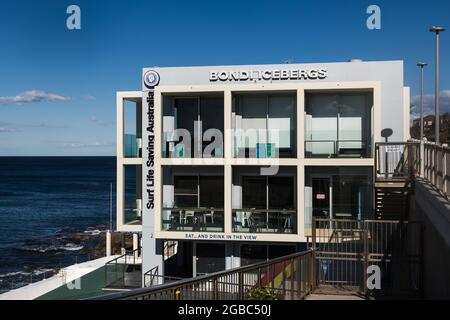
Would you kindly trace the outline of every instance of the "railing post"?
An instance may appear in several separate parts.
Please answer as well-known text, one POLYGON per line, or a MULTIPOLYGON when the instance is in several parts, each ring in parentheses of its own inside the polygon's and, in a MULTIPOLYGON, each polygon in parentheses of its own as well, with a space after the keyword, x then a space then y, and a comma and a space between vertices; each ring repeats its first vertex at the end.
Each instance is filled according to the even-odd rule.
POLYGON ((238 277, 238 292, 239 300, 244 300, 244 294, 243 277, 243 273, 241 272, 239 272, 238 277))
POLYGON ((420 176, 422 179, 425 178, 425 144, 424 140, 421 140, 420 143, 420 176))
POLYGON ((282 285, 284 298, 286 301, 286 272, 285 268, 286 270, 286 264, 284 260, 282 263, 282 285))
POLYGON ((309 263, 308 263, 310 270, 310 276, 309 274, 310 282, 308 287, 309 292, 305 292, 305 294, 308 294, 314 292, 314 289, 315 291, 317 285, 316 272, 316 249, 312 249, 314 250, 308 256, 309 263))
POLYGON ((363 281, 364 295, 367 295, 368 291, 367 284, 367 273, 369 261, 368 262, 369 257, 368 238, 368 226, 366 220, 364 223, 363 238, 364 236, 363 242, 364 240, 363 258, 364 260, 362 273, 363 271, 363 281))
POLYGON ((443 144, 442 147, 442 188, 442 192, 445 194, 447 194, 446 180, 447 174, 447 150, 448 146, 447 144, 443 144))
POLYGON ((218 287, 217 283, 218 281, 216 277, 213 281, 213 300, 218 300, 218 287))
POLYGON ((434 171, 434 179, 433 183, 436 187, 437 186, 438 176, 437 160, 438 156, 438 147, 437 143, 434 147, 433 165, 434 171))
POLYGON ((313 215, 312 220, 312 249, 315 250, 316 248, 316 219, 313 215))
POLYGON ((295 274, 296 276, 295 267, 295 261, 293 258, 290 263, 291 277, 291 282, 290 287, 291 291, 290 296, 291 300, 294 300, 295 290, 295 274))
POLYGON ((258 271, 258 277, 257 282, 258 288, 261 287, 261 269, 259 266, 258 271))

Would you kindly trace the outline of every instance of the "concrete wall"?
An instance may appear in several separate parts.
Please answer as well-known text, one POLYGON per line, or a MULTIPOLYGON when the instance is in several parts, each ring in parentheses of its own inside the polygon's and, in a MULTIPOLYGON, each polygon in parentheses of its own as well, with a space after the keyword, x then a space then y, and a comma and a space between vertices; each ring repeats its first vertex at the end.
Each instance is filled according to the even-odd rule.
POLYGON ((423 222, 424 232, 423 236, 424 242, 423 250, 424 258, 424 299, 450 299, 450 205, 447 200, 434 191, 429 184, 417 180, 416 185, 415 195, 411 200, 410 221, 419 221, 423 222))
MULTIPOLYGON (((315 63, 311 64, 253 65, 213 66, 183 67, 167 67, 143 68, 143 75, 150 70, 156 71, 160 76, 159 86, 196 86, 201 85, 220 86, 226 84, 234 85, 245 84, 270 84, 274 83, 283 84, 305 84, 343 82, 380 81, 382 94, 381 99, 381 129, 390 128, 394 131, 389 141, 406 141, 409 134, 409 103, 405 99, 403 71, 403 61, 365 61, 360 62, 315 63), (210 71, 226 71, 230 72, 241 71, 252 72, 266 70, 270 71, 281 70, 310 70, 313 69, 327 69, 327 77, 322 79, 279 80, 229 81, 210 81, 210 71), (405 115, 405 104, 408 110, 405 115)), ((142 90, 148 90, 143 83, 142 90)))

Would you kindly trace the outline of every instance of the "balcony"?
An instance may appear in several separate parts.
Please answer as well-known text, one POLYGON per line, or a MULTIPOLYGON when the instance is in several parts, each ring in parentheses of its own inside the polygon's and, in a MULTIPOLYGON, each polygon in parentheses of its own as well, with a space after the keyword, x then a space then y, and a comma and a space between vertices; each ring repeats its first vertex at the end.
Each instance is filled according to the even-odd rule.
POLYGON ((124 137, 124 156, 127 158, 141 158, 142 156, 142 139, 133 134, 125 134, 124 137))
POLYGON ((306 94, 305 117, 305 158, 373 158, 372 143, 373 136, 372 129, 372 121, 373 99, 371 92, 350 92, 345 91, 341 92, 322 93, 310 92, 306 94))
POLYGON ((141 158, 142 156, 142 107, 141 99, 133 99, 129 100, 125 99, 123 103, 123 110, 119 110, 122 112, 123 119, 119 126, 122 126, 122 131, 118 131, 123 133, 123 156, 126 158, 141 158))
POLYGON ((131 202, 127 202, 125 203, 124 214, 124 221, 126 225, 141 225, 142 223, 142 199, 136 199, 135 203, 131 202))
POLYGON ((305 141, 305 157, 308 158, 370 158, 370 149, 366 141, 356 140, 346 140, 342 141, 338 140, 317 140, 315 141, 305 141))
POLYGON ((297 153, 296 146, 296 93, 264 94, 257 94, 238 94, 233 96, 233 111, 232 118, 234 134, 233 142, 234 146, 234 158, 295 158, 297 153))
POLYGON ((124 182, 123 215, 123 221, 125 225, 142 225, 142 166, 138 165, 125 165, 124 168, 124 182))
POLYGON ((224 232, 224 180, 222 167, 191 167, 187 169, 181 166, 165 166, 163 169, 163 190, 162 231, 169 231, 215 232, 224 232))
POLYGON ((163 231, 182 231, 205 232, 224 232, 224 208, 204 208, 163 208, 163 231))
POLYGON ((233 208, 232 214, 233 232, 242 233, 263 233, 270 234, 274 233, 293 234, 297 233, 297 211, 296 207, 297 203, 296 191, 296 168, 292 167, 280 167, 277 174, 272 176, 267 176, 261 175, 261 167, 256 167, 238 166, 233 168, 232 204, 233 208))
POLYGON ((275 233, 294 234, 297 214, 296 210, 283 209, 281 210, 268 210, 252 208, 246 209, 237 209, 233 210, 233 232, 242 233, 275 233))

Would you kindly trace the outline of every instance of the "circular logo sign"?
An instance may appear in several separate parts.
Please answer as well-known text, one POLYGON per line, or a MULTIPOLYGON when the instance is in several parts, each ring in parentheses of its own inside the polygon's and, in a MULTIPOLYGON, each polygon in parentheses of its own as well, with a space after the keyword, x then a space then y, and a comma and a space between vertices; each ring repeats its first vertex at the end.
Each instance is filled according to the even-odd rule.
POLYGON ((144 84, 147 86, 145 87, 151 88, 156 86, 159 84, 160 78, 159 74, 155 71, 152 70, 148 71, 147 71, 144 76, 144 84))

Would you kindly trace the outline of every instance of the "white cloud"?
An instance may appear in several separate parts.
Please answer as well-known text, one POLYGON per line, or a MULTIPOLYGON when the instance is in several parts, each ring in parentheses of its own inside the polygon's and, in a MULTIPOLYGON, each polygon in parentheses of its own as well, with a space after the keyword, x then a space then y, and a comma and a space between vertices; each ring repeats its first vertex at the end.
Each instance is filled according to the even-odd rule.
POLYGON ((115 125, 115 122, 107 122, 99 120, 96 116, 91 116, 91 122, 92 122, 100 126, 110 126, 115 125))
POLYGON ((1 127, 0 128, 0 133, 8 133, 15 132, 16 130, 15 128, 1 127))
MULTIPOLYGON (((440 93, 440 109, 441 113, 450 112, 450 90, 442 90, 440 93)), ((424 115, 434 114, 435 106, 435 94, 428 94, 424 96, 424 115)), ((420 95, 411 97, 411 119, 420 118, 420 95)))
POLYGON ((70 142, 66 142, 68 143, 63 143, 58 147, 63 148, 74 149, 93 148, 113 147, 116 145, 113 143, 108 143, 98 142, 88 143, 70 142))
POLYGON ((95 97, 91 95, 85 95, 81 97, 83 98, 81 99, 88 101, 95 101, 97 100, 96 97, 95 97))
POLYGON ((32 91, 27 91, 15 96, 0 96, 0 104, 15 104, 19 105, 24 104, 44 102, 62 102, 69 101, 71 98, 56 94, 38 90, 30 90, 32 91))

